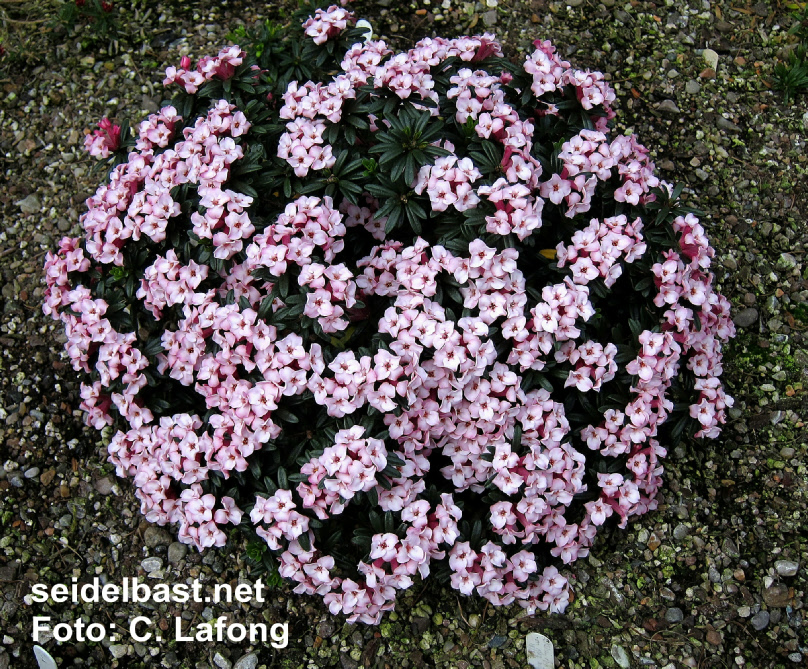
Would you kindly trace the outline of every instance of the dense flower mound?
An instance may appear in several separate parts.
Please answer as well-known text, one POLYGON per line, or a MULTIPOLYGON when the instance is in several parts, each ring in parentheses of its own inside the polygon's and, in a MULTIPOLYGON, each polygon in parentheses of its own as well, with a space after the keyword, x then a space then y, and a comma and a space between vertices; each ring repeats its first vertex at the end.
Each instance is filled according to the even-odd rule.
POLYGON ((336 6, 317 10, 289 33, 271 26, 237 36, 243 45, 167 70, 165 84, 175 98, 133 130, 106 121, 86 140, 89 152, 114 164, 108 180, 87 202, 83 238, 67 238, 47 258, 45 312, 64 323, 72 368, 84 375, 81 407, 90 426, 110 430, 109 457, 120 477, 131 477, 147 520, 176 526, 180 540, 202 549, 225 544, 236 527, 250 538, 247 555, 254 568, 267 565, 295 583, 295 592, 321 595, 332 612, 373 624, 395 604, 397 592, 430 575, 467 595, 476 593, 498 606, 517 602, 529 610, 563 611, 571 599, 570 584, 558 568, 588 554, 599 528, 655 509, 666 449, 685 434, 715 438, 732 403, 720 384, 722 346, 734 333, 727 300, 714 291, 710 245, 696 216, 678 200, 681 190, 657 179, 648 150, 633 136, 610 136, 614 93, 600 73, 576 70, 544 41, 519 65, 506 60, 493 36, 424 39, 406 53, 394 54, 382 41, 364 41, 349 10, 336 6))

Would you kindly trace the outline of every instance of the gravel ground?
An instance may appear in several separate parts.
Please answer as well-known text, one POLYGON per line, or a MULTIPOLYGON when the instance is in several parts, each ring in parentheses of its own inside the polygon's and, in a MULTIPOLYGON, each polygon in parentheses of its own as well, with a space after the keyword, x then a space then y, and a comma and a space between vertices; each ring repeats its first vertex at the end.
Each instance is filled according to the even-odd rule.
POLYGON ((590 557, 573 565, 575 599, 565 615, 528 617, 517 608, 499 610, 436 588, 414 589, 377 628, 349 624, 328 614, 321 602, 276 589, 267 605, 86 605, 25 603, 32 586, 100 576, 112 583, 137 575, 149 582, 236 582, 249 576, 240 546, 197 555, 142 519, 129 484, 117 481, 97 435, 81 425, 76 377, 60 358, 62 335, 41 313, 41 267, 45 254, 64 233, 76 233, 81 204, 101 178, 81 149, 84 134, 103 116, 137 118, 158 108, 162 69, 186 53, 195 58, 222 46, 228 29, 277 10, 240 2, 143 3, 153 7, 148 18, 127 8, 123 31, 136 37, 134 46, 111 56, 105 48, 78 49, 75 36, 55 45, 37 32, 39 24, 18 26, 19 37, 41 45, 37 61, 0 63, 0 155, 3 184, 0 195, 0 527, 0 669, 32 667, 32 617, 126 624, 139 614, 172 631, 177 616, 187 625, 224 615, 237 622, 289 622, 289 643, 285 649, 234 643, 134 642, 124 633, 118 641, 42 643, 64 667, 176 667, 253 669, 257 667, 526 667, 524 635, 538 630, 554 641, 557 665, 568 667, 798 667, 808 662, 805 622, 808 380, 808 265, 806 261, 806 97, 787 104, 767 86, 775 61, 788 47, 789 11, 779 2, 684 0, 639 1, 457 0, 376 1, 356 3, 375 28, 398 47, 424 35, 493 30, 516 57, 536 38, 552 39, 573 64, 607 71, 619 95, 619 130, 632 129, 651 149, 665 179, 686 182, 688 198, 708 214, 703 221, 717 250, 714 267, 723 293, 731 299, 739 334, 725 355, 725 382, 737 401, 721 440, 672 449, 660 510, 598 542, 590 557))

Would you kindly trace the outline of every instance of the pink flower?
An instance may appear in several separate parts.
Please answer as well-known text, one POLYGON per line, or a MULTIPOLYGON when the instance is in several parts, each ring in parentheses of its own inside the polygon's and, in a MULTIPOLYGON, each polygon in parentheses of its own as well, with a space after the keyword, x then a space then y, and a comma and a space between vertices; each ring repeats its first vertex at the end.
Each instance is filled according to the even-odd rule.
POLYGON ((373 536, 370 555, 371 560, 381 559, 385 562, 391 562, 396 556, 399 545, 398 537, 394 534, 390 533, 384 534, 377 534, 373 536))
POLYGON ((86 135, 84 144, 86 149, 92 156, 96 156, 102 158, 107 158, 111 152, 113 152, 120 148, 120 141, 121 127, 113 124, 108 118, 103 118, 99 123, 98 129, 94 131, 92 135, 86 135))
POLYGON ((563 199, 571 193, 571 189, 570 182, 564 179, 559 174, 553 174, 550 180, 542 183, 540 189, 541 196, 548 199, 553 203, 557 205, 561 203, 563 199))

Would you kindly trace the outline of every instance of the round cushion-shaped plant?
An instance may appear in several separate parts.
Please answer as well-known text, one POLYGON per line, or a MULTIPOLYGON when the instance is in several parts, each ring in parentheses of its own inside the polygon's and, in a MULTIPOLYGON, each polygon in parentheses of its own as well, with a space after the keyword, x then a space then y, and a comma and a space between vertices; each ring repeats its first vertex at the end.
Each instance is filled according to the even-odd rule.
POLYGON ((506 60, 493 36, 427 39, 396 55, 382 41, 365 41, 350 12, 336 6, 314 11, 296 32, 265 26, 214 56, 167 69, 165 83, 174 99, 131 131, 105 120, 86 142, 91 153, 115 163, 108 181, 87 201, 82 238, 65 238, 47 259, 45 312, 64 322, 71 365, 85 376, 81 406, 90 425, 110 432, 109 457, 120 477, 132 477, 144 516, 153 523, 175 525, 181 541, 203 548, 224 545, 235 528, 249 536, 249 560, 272 565, 302 593, 321 594, 331 611, 373 624, 416 579, 436 578, 467 595, 475 592, 498 606, 518 602, 529 610, 563 611, 570 599, 569 583, 557 568, 587 554, 600 527, 655 508, 666 447, 685 434, 715 438, 731 400, 720 385, 722 343, 734 334, 727 300, 714 291, 710 247, 703 228, 672 186, 658 179, 647 151, 633 135, 609 136, 614 93, 600 73, 576 70, 544 41, 521 63, 506 60))

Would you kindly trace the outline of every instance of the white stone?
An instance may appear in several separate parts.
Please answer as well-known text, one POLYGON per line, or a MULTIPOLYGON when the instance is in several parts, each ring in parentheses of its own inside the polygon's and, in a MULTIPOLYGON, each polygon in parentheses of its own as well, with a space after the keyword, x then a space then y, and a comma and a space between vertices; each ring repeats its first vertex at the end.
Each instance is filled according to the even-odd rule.
POLYGON ((15 203, 20 209, 23 214, 30 214, 36 213, 41 209, 41 204, 36 195, 32 194, 15 203))
POLYGON ((526 638, 527 663, 534 669, 554 669, 554 650, 552 642, 545 636, 535 632, 530 632, 526 638))
POLYGON ((141 566, 145 572, 149 573, 157 571, 162 568, 162 559, 154 557, 150 557, 145 559, 141 562, 141 566))
POLYGON ((704 49, 703 53, 703 57, 708 66, 714 70, 717 69, 719 57, 716 51, 709 49, 704 49))
POLYGON ((240 658, 234 665, 233 669, 256 669, 258 662, 258 656, 254 653, 250 653, 240 658))
POLYGON ((57 669, 57 664, 49 653, 40 646, 34 646, 34 655, 38 663, 39 669, 57 669))
POLYGON ((610 653, 612 657, 619 666, 623 669, 629 669, 630 665, 630 659, 626 651, 622 646, 615 645, 611 647, 610 653))
POLYGON ((213 658, 213 663, 220 669, 231 669, 232 663, 220 653, 218 651, 213 658))
POLYGON ((360 19, 356 24, 356 28, 361 28, 365 29, 364 35, 364 39, 365 43, 371 41, 373 36, 373 32, 372 25, 368 21, 364 19, 360 19))
POLYGON ((775 569, 780 576, 788 577, 792 577, 797 574, 799 567, 798 563, 790 560, 777 560, 775 563, 775 569))
POLYGON ((117 644, 109 646, 109 649, 114 658, 119 659, 123 657, 127 654, 128 647, 124 644, 117 644))

